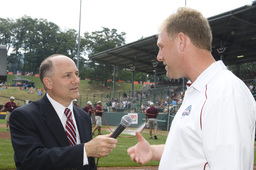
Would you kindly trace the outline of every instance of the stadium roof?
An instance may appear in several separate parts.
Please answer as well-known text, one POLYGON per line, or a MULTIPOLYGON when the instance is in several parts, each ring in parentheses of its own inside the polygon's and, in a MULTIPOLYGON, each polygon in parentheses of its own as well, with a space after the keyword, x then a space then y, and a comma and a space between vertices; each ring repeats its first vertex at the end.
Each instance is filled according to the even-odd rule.
POLYGON ((256 61, 256 49, 255 51, 256 43, 256 5, 254 6, 245 6, 225 13, 208 18, 209 23, 210 23, 213 35, 213 47, 212 54, 217 60, 220 59, 220 54, 217 52, 220 47, 226 48, 222 55, 223 55, 223 60, 226 65, 236 64, 254 61, 256 61))
MULTIPOLYGON (((255 51, 256 43, 256 5, 254 6, 244 6, 221 14, 208 18, 212 31, 213 36, 212 51, 213 56, 217 60, 222 59, 226 65, 238 64, 248 62, 256 61, 256 49, 255 51)), ((94 55, 90 58, 94 61, 100 63, 109 64, 124 68, 130 68, 133 66, 135 66, 136 71, 150 74, 154 74, 154 70, 152 62, 158 61, 156 59, 158 51, 157 42, 157 35, 154 35, 116 48, 110 49, 94 55)), ((162 62, 157 65, 157 75, 161 75, 166 73, 162 62)))

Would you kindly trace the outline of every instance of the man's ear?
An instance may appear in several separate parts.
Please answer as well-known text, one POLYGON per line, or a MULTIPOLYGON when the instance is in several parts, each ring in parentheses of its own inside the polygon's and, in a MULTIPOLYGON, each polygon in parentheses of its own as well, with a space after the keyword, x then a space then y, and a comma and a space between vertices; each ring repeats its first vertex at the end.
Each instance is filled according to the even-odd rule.
POLYGON ((186 46, 186 38, 187 38, 184 33, 180 32, 179 34, 178 32, 177 39, 178 37, 179 48, 181 51, 185 51, 184 50, 186 46))
POLYGON ((44 77, 43 80, 44 84, 47 89, 52 89, 52 81, 50 77, 44 77))

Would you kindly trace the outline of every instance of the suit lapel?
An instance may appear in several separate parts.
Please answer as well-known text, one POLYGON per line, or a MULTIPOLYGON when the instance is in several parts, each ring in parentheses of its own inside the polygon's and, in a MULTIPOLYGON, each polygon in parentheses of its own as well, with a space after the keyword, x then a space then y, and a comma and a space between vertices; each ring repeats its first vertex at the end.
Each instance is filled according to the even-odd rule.
POLYGON ((91 121, 87 121, 86 119, 86 118, 87 117, 80 115, 84 113, 81 113, 74 105, 74 113, 77 125, 78 130, 79 132, 81 143, 84 143, 90 141, 91 139, 92 134, 91 133, 91 128, 90 124, 87 123, 91 121))
POLYGON ((42 101, 42 110, 41 112, 44 118, 45 123, 48 127, 51 134, 52 133, 55 138, 55 139, 59 144, 61 146, 68 146, 70 145, 64 129, 62 124, 55 110, 51 104, 46 96, 46 95, 41 99, 42 101))

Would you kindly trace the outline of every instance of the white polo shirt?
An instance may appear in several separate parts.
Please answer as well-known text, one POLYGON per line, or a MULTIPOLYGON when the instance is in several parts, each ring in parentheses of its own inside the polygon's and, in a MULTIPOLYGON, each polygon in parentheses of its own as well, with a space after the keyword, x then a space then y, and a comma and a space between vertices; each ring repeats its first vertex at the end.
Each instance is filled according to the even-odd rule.
POLYGON ((160 163, 159 170, 201 170, 205 169, 218 170, 253 170, 254 156, 255 119, 256 109, 255 101, 250 91, 244 83, 231 72, 227 70, 222 60, 214 63, 203 72, 190 87, 186 90, 183 102, 172 123, 171 127, 160 163))

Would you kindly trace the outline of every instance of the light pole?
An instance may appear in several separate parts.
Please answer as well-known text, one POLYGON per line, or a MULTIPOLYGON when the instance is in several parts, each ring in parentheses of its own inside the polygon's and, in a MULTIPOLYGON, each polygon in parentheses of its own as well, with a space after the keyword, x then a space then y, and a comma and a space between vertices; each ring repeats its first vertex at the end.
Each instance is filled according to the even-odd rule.
POLYGON ((82 0, 80 0, 80 8, 79 21, 79 25, 78 40, 78 44, 77 59, 77 68, 79 71, 79 65, 80 51, 80 34, 81 20, 81 12, 82 0))

